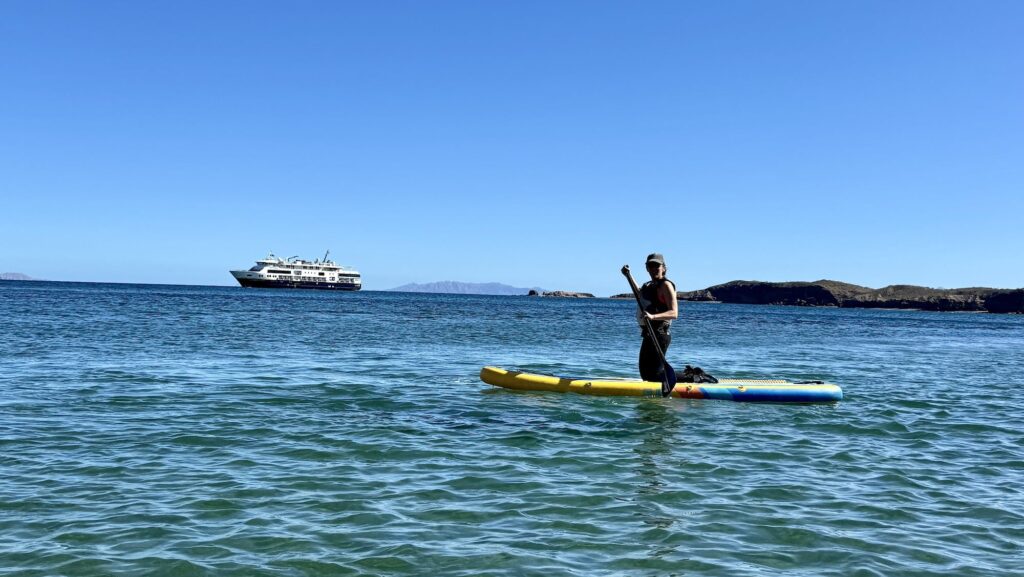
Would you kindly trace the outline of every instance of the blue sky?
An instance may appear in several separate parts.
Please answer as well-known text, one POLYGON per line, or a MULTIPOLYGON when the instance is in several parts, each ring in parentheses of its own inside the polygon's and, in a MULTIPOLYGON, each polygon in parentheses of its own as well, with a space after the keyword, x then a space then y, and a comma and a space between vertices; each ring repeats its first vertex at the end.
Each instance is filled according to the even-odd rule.
POLYGON ((361 269, 366 290, 430 281, 498 282, 608 295, 629 290, 617 269, 628 262, 640 273, 647 252, 662 251, 681 290, 737 279, 778 281, 828 278, 876 287, 898 283, 934 286, 1024 287, 1024 34, 1024 2, 477 2, 72 2, 7 0, 0 10, 0 269, 55 280, 233 285, 228 269, 247 267, 268 251, 317 259, 329 248, 338 261, 361 269))

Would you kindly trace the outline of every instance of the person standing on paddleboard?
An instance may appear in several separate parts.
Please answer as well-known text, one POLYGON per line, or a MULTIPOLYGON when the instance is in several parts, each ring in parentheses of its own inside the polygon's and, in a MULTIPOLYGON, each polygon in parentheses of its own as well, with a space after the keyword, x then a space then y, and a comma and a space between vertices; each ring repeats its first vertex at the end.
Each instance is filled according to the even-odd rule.
MULTIPOLYGON (((638 307, 637 320, 640 325, 643 339, 639 355, 639 365, 640 375, 643 381, 660 382, 664 377, 664 360, 662 355, 666 353, 671 342, 671 322, 678 317, 678 302, 676 289, 674 283, 666 278, 667 269, 663 255, 659 253, 653 253, 647 256, 646 267, 651 279, 640 287, 639 292, 642 307, 638 307), (648 330, 645 318, 650 321, 650 326, 653 330, 653 336, 648 330), (654 338, 661 349, 661 355, 657 349, 654 338)), ((622 268, 623 275, 628 275, 629 269, 628 265, 622 268)))

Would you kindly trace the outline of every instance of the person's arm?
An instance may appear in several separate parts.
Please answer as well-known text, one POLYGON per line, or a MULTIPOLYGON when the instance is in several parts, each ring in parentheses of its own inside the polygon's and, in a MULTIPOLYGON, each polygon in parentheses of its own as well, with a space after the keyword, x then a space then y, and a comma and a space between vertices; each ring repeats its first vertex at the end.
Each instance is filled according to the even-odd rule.
POLYGON ((678 318, 678 300, 676 291, 674 285, 669 281, 661 285, 660 290, 661 294, 669 303, 669 310, 661 313, 655 314, 646 313, 649 319, 654 320, 673 320, 678 318))

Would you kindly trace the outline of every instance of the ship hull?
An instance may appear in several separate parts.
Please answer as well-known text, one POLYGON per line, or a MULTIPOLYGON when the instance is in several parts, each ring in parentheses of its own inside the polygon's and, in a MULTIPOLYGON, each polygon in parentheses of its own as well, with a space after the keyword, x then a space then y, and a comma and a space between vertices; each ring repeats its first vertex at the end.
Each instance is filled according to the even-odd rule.
POLYGON ((236 279, 242 287, 253 288, 298 289, 330 290, 347 291, 357 291, 361 289, 361 285, 353 283, 307 282, 257 279, 236 277, 236 279))

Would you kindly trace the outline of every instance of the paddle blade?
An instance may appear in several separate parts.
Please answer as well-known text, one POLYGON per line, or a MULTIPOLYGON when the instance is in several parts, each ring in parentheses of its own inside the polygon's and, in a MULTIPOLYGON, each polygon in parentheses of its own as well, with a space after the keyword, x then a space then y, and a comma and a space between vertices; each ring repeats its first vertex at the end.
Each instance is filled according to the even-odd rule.
POLYGON ((674 370, 666 361, 664 364, 664 373, 661 392, 663 397, 668 397, 671 393, 675 386, 677 381, 676 375, 674 370))

